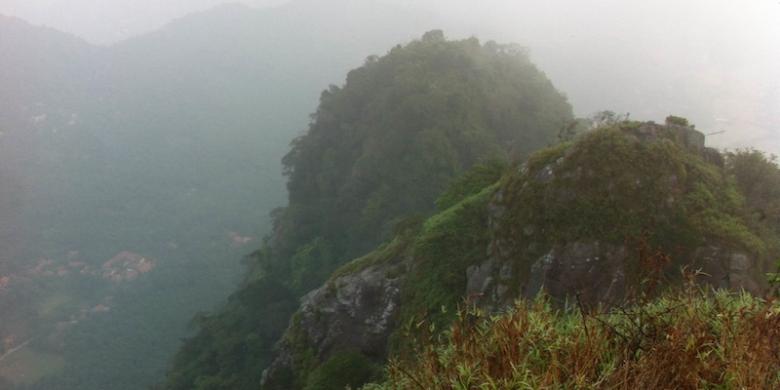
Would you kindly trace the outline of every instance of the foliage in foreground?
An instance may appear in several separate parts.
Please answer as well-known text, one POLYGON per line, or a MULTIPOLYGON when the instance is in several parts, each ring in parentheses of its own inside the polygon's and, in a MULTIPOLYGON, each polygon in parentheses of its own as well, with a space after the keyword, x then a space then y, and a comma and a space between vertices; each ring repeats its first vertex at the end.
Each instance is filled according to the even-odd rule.
POLYGON ((461 310, 453 326, 439 339, 422 340, 415 356, 411 359, 390 361, 387 371, 388 378, 385 383, 364 386, 364 390, 415 389, 481 389, 600 388, 619 389, 651 388, 686 389, 713 388, 742 388, 757 389, 780 388, 780 304, 775 300, 763 300, 747 294, 736 294, 723 291, 708 292, 691 287, 684 291, 670 292, 652 301, 599 313, 590 313, 575 306, 556 310, 544 296, 532 301, 518 301, 510 312, 492 317, 477 309, 461 310))

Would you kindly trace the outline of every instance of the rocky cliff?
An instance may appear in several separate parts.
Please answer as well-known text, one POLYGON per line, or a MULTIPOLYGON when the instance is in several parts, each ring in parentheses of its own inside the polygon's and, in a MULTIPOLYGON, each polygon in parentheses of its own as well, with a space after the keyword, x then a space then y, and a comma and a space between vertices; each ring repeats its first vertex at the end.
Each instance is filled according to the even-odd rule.
POLYGON ((277 357, 264 375, 265 388, 314 388, 310 378, 327 374, 339 377, 339 367, 329 363, 343 353, 357 353, 370 363, 380 363, 390 354, 402 352, 416 323, 423 319, 434 327, 448 324, 457 306, 465 301, 493 310, 500 310, 521 297, 532 297, 543 290, 559 302, 576 299, 586 305, 619 304, 658 285, 675 283, 682 268, 697 270, 704 284, 759 293, 765 288, 765 273, 776 248, 777 233, 750 217, 749 207, 719 153, 704 146, 704 135, 683 123, 668 120, 666 124, 624 122, 588 132, 569 142, 537 152, 525 162, 508 168, 498 182, 472 193, 463 194, 460 201, 368 255, 343 267, 327 283, 305 296, 277 350, 277 357))

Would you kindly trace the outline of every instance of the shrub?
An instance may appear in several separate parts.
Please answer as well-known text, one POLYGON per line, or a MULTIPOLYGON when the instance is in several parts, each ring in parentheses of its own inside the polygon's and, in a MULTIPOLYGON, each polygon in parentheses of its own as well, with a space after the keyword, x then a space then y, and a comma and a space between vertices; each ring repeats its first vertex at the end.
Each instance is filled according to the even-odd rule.
POLYGON ((689 126, 689 122, 686 118, 672 115, 670 115, 665 119, 665 123, 668 125, 689 126))

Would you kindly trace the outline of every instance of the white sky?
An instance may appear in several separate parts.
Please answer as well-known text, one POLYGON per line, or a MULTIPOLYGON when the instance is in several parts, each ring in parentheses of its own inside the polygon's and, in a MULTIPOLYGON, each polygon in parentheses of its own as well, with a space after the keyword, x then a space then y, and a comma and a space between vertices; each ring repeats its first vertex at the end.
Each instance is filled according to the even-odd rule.
MULTIPOLYGON (((159 28, 171 20, 193 12, 204 10, 223 3, 234 3, 239 1, 213 0, 0 0, 0 14, 15 16, 37 25, 43 25, 74 34, 92 43, 107 44, 159 28)), ((285 2, 285 0, 244 0, 243 3, 254 6, 272 5, 285 2)))

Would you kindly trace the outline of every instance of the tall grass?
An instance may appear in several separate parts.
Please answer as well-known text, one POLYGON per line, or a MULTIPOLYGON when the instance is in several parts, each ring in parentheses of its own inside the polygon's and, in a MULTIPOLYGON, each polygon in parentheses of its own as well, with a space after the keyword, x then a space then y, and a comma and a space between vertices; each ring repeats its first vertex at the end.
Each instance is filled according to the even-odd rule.
MULTIPOLYGON (((489 315, 474 307, 463 309, 449 330, 438 336, 431 333, 421 338, 418 348, 411 357, 393 360, 388 364, 386 383, 365 386, 365 390, 416 389, 723 389, 780 389, 780 304, 776 300, 756 298, 748 294, 708 290, 691 285, 628 306, 602 310, 587 310, 580 305, 554 306, 547 297, 541 296, 534 301, 518 301, 512 309, 501 315, 489 315)), ((427 329, 421 322, 419 329, 427 329)))

